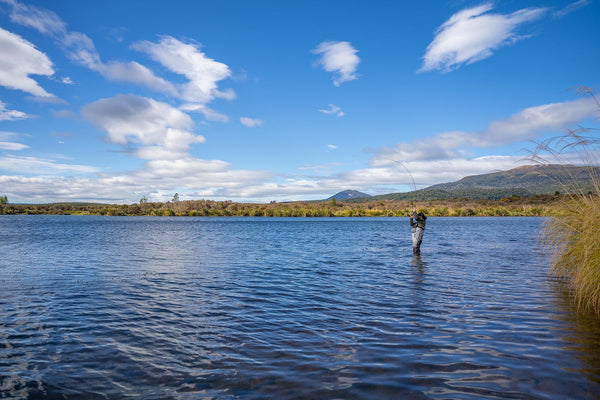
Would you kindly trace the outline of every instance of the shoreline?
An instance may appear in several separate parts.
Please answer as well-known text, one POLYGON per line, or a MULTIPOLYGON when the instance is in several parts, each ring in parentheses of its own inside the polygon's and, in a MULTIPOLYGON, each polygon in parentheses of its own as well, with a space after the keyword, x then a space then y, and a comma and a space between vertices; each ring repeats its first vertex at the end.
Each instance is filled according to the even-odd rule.
MULTIPOLYGON (((275 203, 263 204, 205 200, 186 200, 174 202, 131 204, 71 204, 67 203, 49 204, 8 204, 0 205, 0 215, 95 215, 118 216, 171 216, 204 217, 377 217, 408 217, 414 205, 407 201, 391 200, 383 200, 359 202, 336 201, 275 203)), ((541 195, 529 197, 514 197, 497 200, 487 199, 483 200, 463 199, 419 201, 415 204, 417 209, 428 216, 451 217, 524 216, 547 217, 560 216, 564 211, 565 195, 541 195)))

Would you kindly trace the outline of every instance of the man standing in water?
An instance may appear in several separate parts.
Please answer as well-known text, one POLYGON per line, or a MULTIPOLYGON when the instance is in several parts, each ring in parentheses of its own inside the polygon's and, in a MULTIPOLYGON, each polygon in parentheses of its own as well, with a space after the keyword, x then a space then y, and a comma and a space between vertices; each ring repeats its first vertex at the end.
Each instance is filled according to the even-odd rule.
POLYGON ((410 222, 412 237, 413 255, 420 255, 420 248, 422 241, 426 223, 427 218, 422 212, 417 214, 416 209, 410 214, 410 222))

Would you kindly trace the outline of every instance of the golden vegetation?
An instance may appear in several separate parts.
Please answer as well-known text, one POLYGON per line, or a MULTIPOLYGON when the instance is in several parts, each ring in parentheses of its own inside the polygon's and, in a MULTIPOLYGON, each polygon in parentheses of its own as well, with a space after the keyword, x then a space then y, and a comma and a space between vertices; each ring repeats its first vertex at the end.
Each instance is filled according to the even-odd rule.
MULTIPOLYGON (((600 316, 600 198, 600 176, 595 168, 589 170, 594 190, 589 191, 577 185, 577 179, 565 179, 561 184, 564 188, 565 195, 560 205, 560 212, 546 224, 543 233, 544 244, 553 256, 551 263, 551 273, 562 281, 573 296, 578 310, 585 312, 593 312, 600 316)), ((598 166, 600 159, 598 151, 600 139, 589 136, 590 129, 580 128, 558 138, 555 138, 540 145, 535 155, 539 160, 546 161, 536 154, 543 152, 564 163, 566 158, 578 154, 586 166, 598 166)), ((600 103, 589 88, 579 88, 584 94, 593 96, 600 110, 600 103)))
MULTIPOLYGON (((229 201, 188 200, 161 203, 141 202, 137 204, 73 204, 69 203, 33 205, 13 204, 0 205, 0 214, 62 214, 132 216, 241 216, 264 217, 401 217, 408 216, 413 207, 408 201, 392 200, 379 200, 360 203, 353 203, 341 201, 273 203, 268 204, 240 203, 229 201)), ((474 200, 464 199, 423 201, 416 204, 419 210, 430 216, 546 216, 557 215, 560 210, 561 195, 541 195, 540 196, 524 197, 514 196, 499 200, 474 200)))

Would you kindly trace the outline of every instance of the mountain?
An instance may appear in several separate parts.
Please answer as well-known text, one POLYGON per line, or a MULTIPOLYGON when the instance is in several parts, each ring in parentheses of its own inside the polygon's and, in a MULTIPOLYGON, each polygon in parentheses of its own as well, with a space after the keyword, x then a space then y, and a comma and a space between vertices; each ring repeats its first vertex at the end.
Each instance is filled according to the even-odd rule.
POLYGON ((593 177, 600 178, 600 167, 583 167, 568 165, 549 164, 547 165, 533 165, 523 166, 506 171, 464 177, 456 182, 438 184, 412 192, 373 196, 368 200, 384 200, 388 199, 401 200, 426 200, 459 198, 482 199, 500 199, 513 196, 526 197, 541 194, 554 194, 558 192, 564 193, 566 186, 572 191, 574 187, 580 192, 594 191, 593 177))
POLYGON ((458 181, 451 183, 446 183, 430 186, 425 190, 436 190, 455 191, 463 189, 485 189, 518 188, 526 189, 533 194, 550 194, 556 191, 564 191, 564 186, 575 182, 586 185, 592 184, 591 177, 592 167, 579 167, 571 165, 561 165, 551 164, 549 165, 531 165, 518 167, 507 171, 465 177, 458 181))
POLYGON ((370 195, 359 191, 353 190, 346 190, 339 192, 336 194, 327 199, 327 200, 331 200, 335 198, 337 200, 345 200, 359 198, 371 197, 370 195))

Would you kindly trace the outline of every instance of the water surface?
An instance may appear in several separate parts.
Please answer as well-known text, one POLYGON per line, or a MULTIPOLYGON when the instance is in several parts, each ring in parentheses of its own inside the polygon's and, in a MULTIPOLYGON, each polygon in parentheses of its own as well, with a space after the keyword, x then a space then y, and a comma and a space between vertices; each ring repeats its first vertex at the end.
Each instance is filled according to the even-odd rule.
POLYGON ((542 399, 600 399, 600 327, 595 320, 573 314, 559 289, 547 277, 547 259, 536 241, 542 218, 429 218, 420 259, 412 256, 408 219, 390 218, 323 219, 114 217, 64 216, 0 216, 0 398, 34 398, 255 399, 263 398, 378 399, 476 399, 487 398, 542 399))

